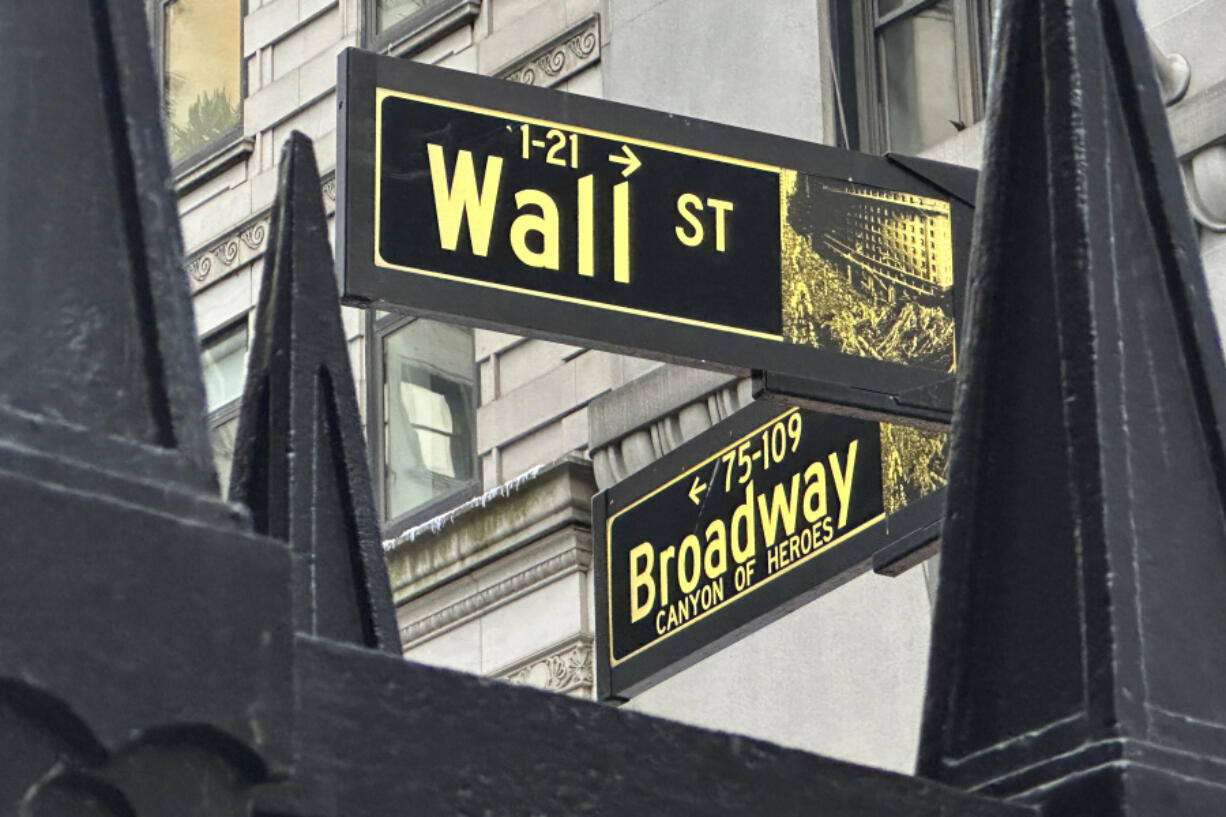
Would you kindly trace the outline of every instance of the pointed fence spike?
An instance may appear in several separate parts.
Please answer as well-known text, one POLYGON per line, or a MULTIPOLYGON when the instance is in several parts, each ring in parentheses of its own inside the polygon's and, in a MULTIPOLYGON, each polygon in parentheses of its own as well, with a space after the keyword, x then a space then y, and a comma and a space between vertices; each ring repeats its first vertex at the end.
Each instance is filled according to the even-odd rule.
POLYGON ((1226 814, 1226 457, 1222 437, 1226 372, 1156 80, 1136 10, 1126 0, 1007 0, 1000 11, 984 167, 980 180, 968 308, 968 337, 962 354, 939 588, 918 769, 923 776, 982 793, 1045 805, 1045 815, 1100 814, 1226 814))
MULTIPOLYGON (((216 480, 204 419, 204 393, 175 205, 168 186, 169 169, 143 8, 139 3, 95 0, 89 3, 0 3, 0 73, 11 79, 0 99, 0 352, 0 440, 14 440, 24 451, 11 457, 41 456, 75 463, 128 480, 142 480, 188 492, 215 491, 216 480), (49 42, 72 44, 67 48, 47 48, 49 42)), ((27 472, 38 468, 14 459, 11 467, 27 472)), ((84 480, 61 467, 58 479, 84 480)))
POLYGON ((400 654, 400 644, 374 503, 346 341, 341 320, 318 173, 310 139, 294 131, 282 151, 278 199, 273 212, 253 344, 239 422, 230 497, 249 506, 257 531, 289 542, 294 556, 293 577, 294 618, 296 631, 400 654))

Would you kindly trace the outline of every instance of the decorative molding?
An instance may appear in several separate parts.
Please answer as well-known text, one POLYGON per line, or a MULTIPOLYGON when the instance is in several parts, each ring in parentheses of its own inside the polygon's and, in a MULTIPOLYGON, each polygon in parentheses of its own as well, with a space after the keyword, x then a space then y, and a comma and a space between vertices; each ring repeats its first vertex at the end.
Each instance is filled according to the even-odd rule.
POLYGON ((1170 106, 1181 100, 1187 92, 1190 82, 1190 67, 1186 59, 1178 53, 1166 54, 1151 37, 1147 37, 1150 54, 1158 77, 1164 104, 1170 106))
MULTIPOLYGON (((201 250, 187 256, 185 264, 190 290, 193 294, 209 286, 233 272, 260 258, 263 254, 270 226, 271 210, 267 210, 244 222, 220 239, 213 242, 201 250)), ((321 186, 326 212, 334 212, 336 199, 336 182, 334 173, 326 177, 321 186)))
POLYGON ((580 636, 578 643, 572 642, 500 675, 500 679, 512 684, 533 686, 561 693, 569 692, 582 688, 590 689, 593 683, 593 648, 591 638, 587 636, 580 636))
POLYGON ((1201 149, 1181 162, 1180 167, 1186 200, 1193 219, 1203 228, 1220 233, 1226 232, 1226 145, 1216 144, 1201 149))
POLYGON ((519 59, 498 71, 493 75, 513 82, 550 88, 600 60, 600 38, 599 15, 594 15, 529 53, 527 57, 519 59))
POLYGON ((1178 157, 1189 210, 1196 222, 1205 229, 1218 233, 1226 232, 1226 112, 1226 81, 1221 81, 1169 107, 1168 117, 1173 143, 1178 157))
POLYGON ((429 616, 401 627, 400 631, 402 643, 407 650, 416 641, 448 626, 485 610, 506 599, 559 574, 576 569, 585 570, 591 566, 591 550, 575 547, 550 558, 487 588, 443 608, 429 616))

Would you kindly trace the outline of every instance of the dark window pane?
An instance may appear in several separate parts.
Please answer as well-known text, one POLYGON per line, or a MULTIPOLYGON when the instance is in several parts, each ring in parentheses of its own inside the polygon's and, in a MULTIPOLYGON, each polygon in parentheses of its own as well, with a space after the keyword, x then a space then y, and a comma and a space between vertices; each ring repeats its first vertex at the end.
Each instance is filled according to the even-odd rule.
POLYGON ((171 161, 186 158, 228 133, 239 124, 241 108, 240 0, 173 0, 164 9, 164 101, 171 161))
POLYGON ((211 412, 238 398, 242 393, 245 370, 245 355, 247 347, 247 327, 245 322, 207 341, 202 351, 202 361, 208 410, 211 412))
POLYGON ((952 0, 943 0, 924 10, 897 20, 878 32, 879 63, 883 66, 883 85, 890 149, 905 153, 916 152, 955 134, 957 130, 952 122, 960 119, 956 76, 952 0))
POLYGON ((420 318, 388 335, 384 341, 384 511, 387 519, 404 515, 468 484, 474 478, 475 442, 473 426, 475 399, 473 336, 471 330, 420 318))
POLYGON ((438 4, 442 0, 376 0, 375 7, 375 18, 376 32, 384 31, 424 8, 438 4))
POLYGON ((907 4, 910 0, 877 0, 877 16, 880 17, 888 14, 907 4))

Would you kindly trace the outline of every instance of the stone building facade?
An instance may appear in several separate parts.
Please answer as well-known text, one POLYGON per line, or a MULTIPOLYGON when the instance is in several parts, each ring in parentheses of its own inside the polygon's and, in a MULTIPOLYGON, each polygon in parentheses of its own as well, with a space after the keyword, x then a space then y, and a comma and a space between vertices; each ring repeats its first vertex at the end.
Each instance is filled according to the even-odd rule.
MULTIPOLYGON (((189 275, 204 357, 214 442, 224 479, 275 189, 279 147, 295 128, 314 138, 330 219, 336 203, 336 56, 347 47, 361 47, 468 71, 869 152, 897 149, 972 167, 979 162, 990 39, 990 0, 780 0, 751 4, 730 0, 147 0, 161 71, 189 275)), ((345 308, 344 313, 359 401, 365 416, 405 657, 580 696, 593 693, 592 495, 732 414, 753 399, 745 377, 685 368, 568 345, 345 308)), ((866 574, 636 697, 630 707, 892 769, 911 769, 925 677, 934 572, 928 564, 895 578, 866 574)), ((1169 98, 1169 116, 1219 316, 1226 302, 1226 145, 1226 53, 1219 46, 1224 0, 1141 0, 1140 9, 1169 98)))

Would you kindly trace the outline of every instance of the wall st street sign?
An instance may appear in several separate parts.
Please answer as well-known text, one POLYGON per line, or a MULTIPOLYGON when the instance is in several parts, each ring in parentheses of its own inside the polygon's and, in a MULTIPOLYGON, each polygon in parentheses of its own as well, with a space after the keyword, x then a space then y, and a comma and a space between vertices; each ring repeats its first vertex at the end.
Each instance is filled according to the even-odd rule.
POLYGON ((756 403, 593 499, 596 565, 598 692, 601 698, 626 698, 883 561, 878 555, 890 551, 913 552, 937 538, 942 506, 947 448, 944 434, 911 427, 756 403))
POLYGON ((973 172, 919 160, 876 157, 350 50, 341 56, 338 227, 338 264, 344 299, 353 304, 448 317, 472 324, 726 370, 765 372, 764 383, 865 416, 898 415, 923 423, 948 420, 960 281, 969 242, 973 172))

